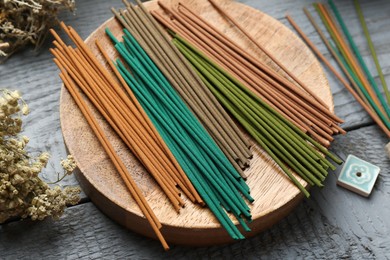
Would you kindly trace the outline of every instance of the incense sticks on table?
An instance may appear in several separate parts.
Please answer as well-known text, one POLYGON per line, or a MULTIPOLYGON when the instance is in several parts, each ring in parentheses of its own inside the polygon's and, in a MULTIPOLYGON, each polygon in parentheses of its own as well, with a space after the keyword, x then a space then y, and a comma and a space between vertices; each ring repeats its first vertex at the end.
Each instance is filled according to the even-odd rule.
POLYGON ((248 87, 275 109, 281 113, 302 130, 306 132, 323 145, 328 146, 329 142, 333 140, 332 134, 337 133, 345 133, 342 129, 338 127, 339 119, 335 118, 333 114, 316 102, 299 88, 289 81, 274 71, 265 64, 255 58, 225 36, 209 23, 193 12, 183 4, 179 4, 177 11, 159 2, 160 6, 174 18, 170 20, 166 19, 158 12, 151 12, 156 19, 170 29, 178 33, 189 41, 217 62, 221 66, 243 82, 248 87))
MULTIPOLYGON (((247 202, 253 202, 249 189, 244 180, 244 169, 249 166, 251 155, 249 148, 251 143, 232 120, 231 115, 265 150, 306 196, 310 195, 290 170, 295 170, 309 185, 321 186, 329 170, 335 168, 321 153, 340 164, 340 160, 326 149, 334 134, 345 132, 337 125, 343 121, 325 108, 320 100, 314 101, 312 95, 296 77, 288 72, 295 82, 283 77, 265 64, 257 60, 232 41, 221 34, 207 22, 182 5, 178 12, 161 5, 173 15, 172 28, 193 40, 199 34, 206 45, 218 46, 210 49, 195 41, 213 59, 220 58, 213 62, 183 38, 173 33, 173 43, 161 27, 139 2, 137 7, 125 2, 127 10, 112 10, 125 29, 121 40, 107 28, 106 32, 121 57, 112 62, 101 44, 97 40, 96 45, 115 75, 116 79, 104 69, 73 29, 62 24, 63 28, 75 44, 76 48, 69 47, 53 32, 56 39, 52 52, 61 71, 61 77, 115 165, 164 247, 169 248, 160 231, 161 225, 137 190, 128 173, 84 103, 81 91, 90 101, 151 174, 178 213, 184 202, 180 196, 179 189, 193 202, 202 205, 206 204, 233 240, 244 238, 230 217, 235 217, 245 231, 251 231, 247 223, 251 221, 251 214, 247 202)), ((227 14, 222 12, 224 16, 233 21, 227 14)), ((164 19, 160 19, 162 23, 167 24, 164 19)))
MULTIPOLYGON (((386 134, 386 135, 390 137, 390 132, 380 119, 371 108, 366 103, 362 98, 354 89, 337 71, 330 63, 325 57, 303 32, 292 18, 287 14, 286 18, 294 28, 297 31, 307 44, 313 51, 324 63, 339 80, 344 86, 354 97, 358 102, 386 134)), ((349 75, 346 69, 344 74, 349 75)), ((331 47, 330 50, 331 52, 335 52, 331 47)), ((353 84, 354 82, 351 77, 350 79, 353 84)), ((343 71, 345 68, 343 65, 342 67, 343 71)), ((306 13, 308 9, 304 9, 306 13)), ((338 59, 339 61, 338 56, 334 56, 338 59)), ((309 17, 311 17, 309 13, 309 17)))
MULTIPOLYGON (((341 32, 327 7, 323 4, 315 3, 314 6, 331 37, 335 44, 328 40, 315 20, 305 7, 304 12, 320 36, 325 45, 336 60, 338 64, 350 82, 350 84, 345 81, 330 64, 326 59, 310 41, 294 21, 291 17, 287 17, 289 21, 307 43, 312 50, 316 53, 331 70, 341 82, 362 106, 388 137, 390 137, 390 122, 389 117, 390 107, 381 93, 371 73, 368 69, 341 15, 333 1, 329 0, 329 4, 342 30, 341 32), (348 42, 344 40, 343 33, 348 42)), ((375 61, 377 68, 380 69, 368 32, 358 1, 354 1, 356 9, 375 61)), ((386 97, 387 97, 388 90, 385 82, 381 78, 386 97)))
POLYGON ((121 12, 120 14, 114 10, 115 15, 126 29, 133 34, 136 39, 150 56, 159 68, 167 77, 169 81, 174 87, 196 115, 202 122, 209 132, 224 149, 226 155, 238 171, 243 175, 241 168, 248 167, 248 160, 251 156, 249 149, 248 151, 249 144, 233 122, 212 95, 198 78, 190 69, 178 52, 174 49, 164 33, 156 22, 144 8, 141 4, 139 8, 135 8, 131 5, 127 3, 127 12, 121 12))
POLYGON ((119 42, 107 29, 108 34, 114 42, 116 48, 130 69, 129 72, 121 61, 117 60, 117 66, 120 72, 137 96, 176 157, 210 209, 233 239, 243 239, 242 235, 228 217, 220 205, 227 211, 232 212, 244 229, 250 231, 244 220, 250 220, 249 208, 242 199, 240 193, 250 201, 254 201, 249 194, 249 190, 242 178, 237 172, 243 175, 241 167, 247 167, 250 154, 247 141, 212 94, 203 84, 177 49, 175 49, 157 23, 141 5, 136 8, 126 2, 127 12, 113 10, 117 18, 121 21, 125 28, 123 37, 124 43, 119 42), (198 123, 192 112, 198 117, 216 141, 213 141, 203 127, 198 123), (219 143, 229 160, 225 156, 215 144, 219 143), (187 109, 185 103, 189 106, 193 112, 187 109))
MULTIPOLYGON (((178 211, 184 203, 180 196, 179 187, 191 201, 203 204, 203 201, 195 190, 192 184, 177 162, 171 151, 167 146, 134 96, 129 90, 127 95, 124 91, 95 58, 92 53, 73 29, 62 24, 63 28, 79 48, 74 49, 66 45, 53 30, 52 32, 56 39, 55 43, 56 48, 51 50, 55 57, 55 61, 61 70, 61 77, 64 81, 65 86, 69 89, 86 118, 91 118, 90 112, 85 109, 86 105, 78 92, 82 91, 100 112, 115 131, 139 159, 153 176, 171 202, 173 207, 178 211)), ((129 174, 109 145, 107 139, 92 118, 88 121, 110 157, 128 188, 163 245, 167 249, 168 247, 159 230, 161 226, 140 192, 134 193, 134 189, 139 189, 128 183, 133 183, 129 174)))
POLYGON ((385 79, 380 65, 377 56, 374 45, 367 27, 364 16, 359 3, 358 0, 354 0, 354 5, 360 21, 366 38, 373 58, 376 67, 382 84, 383 89, 385 93, 388 105, 389 103, 390 105, 390 93, 388 89, 387 84, 385 79))
MULTIPOLYGON (((311 139, 269 106, 243 85, 214 63, 198 50, 178 35, 174 35, 174 43, 190 61, 194 66, 206 84, 217 97, 220 101, 234 116, 278 164, 283 170, 302 191, 307 195, 309 195, 305 190, 285 166, 284 164, 288 165, 311 185, 315 185, 322 186, 321 182, 326 178, 328 168, 333 166, 305 141, 309 140, 315 145, 326 152, 326 150, 311 139)), ((337 158, 328 153, 329 156, 339 162, 337 158)))
POLYGON ((133 36, 125 29, 124 42, 120 42, 107 30, 108 34, 114 42, 116 48, 130 70, 119 60, 117 60, 117 67, 122 76, 133 91, 165 141, 208 206, 228 232, 235 240, 244 238, 219 204, 222 204, 226 211, 231 211, 246 230, 250 230, 245 223, 244 219, 250 220, 251 216, 248 207, 239 193, 252 202, 252 198, 249 194, 249 188, 208 134, 172 87, 150 58, 142 49, 133 36))

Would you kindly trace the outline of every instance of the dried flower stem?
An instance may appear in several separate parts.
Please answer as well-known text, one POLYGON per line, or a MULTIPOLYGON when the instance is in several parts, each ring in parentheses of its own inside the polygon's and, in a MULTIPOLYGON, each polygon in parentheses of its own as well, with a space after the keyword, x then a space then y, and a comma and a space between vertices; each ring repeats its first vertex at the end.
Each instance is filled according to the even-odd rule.
MULTIPOLYGON (((4 222, 9 218, 18 216, 23 218, 30 217, 34 220, 41 220, 49 216, 55 219, 59 218, 68 204, 74 205, 80 200, 79 195, 80 191, 80 187, 67 187, 62 189, 58 186, 52 188, 46 183, 39 178, 39 174, 46 166, 50 156, 45 152, 36 157, 31 156, 25 149, 29 139, 25 136, 20 136, 22 125, 21 115, 25 115, 29 113, 28 105, 22 100, 19 91, 11 91, 4 89, 0 91, 0 223, 4 222)), ((60 164, 64 167, 65 175, 72 173, 76 166, 72 156, 68 156, 69 157, 60 164)))
POLYGON ((37 51, 40 48, 47 36, 49 28, 55 26, 58 22, 57 16, 60 11, 65 10, 73 11, 75 6, 75 1, 73 0, 19 0, 10 0, 6 1, 0 1, 0 58, 1 56, 0 62, 4 61, 11 55, 18 50, 31 43, 37 51))

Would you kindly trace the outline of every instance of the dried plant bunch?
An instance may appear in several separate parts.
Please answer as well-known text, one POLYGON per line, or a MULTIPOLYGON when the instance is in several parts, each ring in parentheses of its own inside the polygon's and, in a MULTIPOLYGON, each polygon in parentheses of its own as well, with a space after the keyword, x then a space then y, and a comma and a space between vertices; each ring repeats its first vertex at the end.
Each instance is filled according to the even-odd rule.
POLYGON ((58 21, 57 16, 61 10, 68 10, 73 11, 75 6, 75 0, 0 0, 0 61, 5 59, 21 48, 31 43, 37 50, 41 46, 48 34, 48 30, 59 22, 58 21))
MULTIPOLYGON (((62 190, 59 186, 51 187, 45 182, 39 178, 39 174, 46 166, 49 159, 49 154, 45 152, 35 157, 28 153, 26 146, 29 140, 28 137, 20 135, 22 128, 22 121, 21 116, 29 113, 29 109, 17 91, 10 91, 2 89, 0 92, 0 224, 12 217, 20 217, 24 218, 29 217, 34 220, 41 220, 49 216, 57 220, 63 213, 67 205, 74 205, 80 200, 79 195, 80 191, 80 187, 67 187, 62 190)), ((68 158, 60 163, 64 169, 64 176, 72 173, 76 166, 72 156, 68 156, 68 158)))

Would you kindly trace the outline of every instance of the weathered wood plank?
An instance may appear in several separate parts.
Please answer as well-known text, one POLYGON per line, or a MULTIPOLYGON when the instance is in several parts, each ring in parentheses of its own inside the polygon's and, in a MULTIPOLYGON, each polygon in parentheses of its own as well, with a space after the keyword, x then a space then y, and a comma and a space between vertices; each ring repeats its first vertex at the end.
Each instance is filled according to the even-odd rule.
POLYGON ((34 223, 28 220, 19 222, 14 222, 0 226, 0 246, 1 258, 9 259, 20 258, 65 258, 73 259, 80 258, 91 259, 98 258, 117 259, 121 258, 142 259, 167 258, 183 259, 204 258, 226 258, 235 257, 247 259, 304 258, 316 259, 355 258, 369 259, 374 258, 382 259, 389 256, 390 237, 388 237, 390 208, 386 198, 390 192, 389 177, 386 170, 390 167, 390 162, 382 152, 386 138, 375 125, 350 132, 347 137, 338 137, 333 148, 343 157, 352 153, 381 167, 382 171, 371 196, 368 199, 336 186, 336 173, 329 174, 325 188, 313 190, 312 198, 304 201, 286 218, 270 229, 253 238, 229 245, 198 248, 175 246, 168 252, 164 253, 158 242, 142 237, 119 226, 99 212, 92 203, 86 203, 68 209, 62 219, 58 222, 46 221, 34 223))

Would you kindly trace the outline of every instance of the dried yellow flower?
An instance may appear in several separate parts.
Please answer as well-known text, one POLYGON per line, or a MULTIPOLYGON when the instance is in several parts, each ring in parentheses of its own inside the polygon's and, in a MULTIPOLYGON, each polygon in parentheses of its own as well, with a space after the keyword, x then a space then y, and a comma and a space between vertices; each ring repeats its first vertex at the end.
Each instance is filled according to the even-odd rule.
POLYGON ((58 23, 57 15, 63 9, 73 11, 75 6, 75 0, 70 0, 4 0, 0 2, 0 57, 8 57, 20 48, 28 44, 34 45, 37 50, 42 44, 47 35, 49 29, 58 23))
MULTIPOLYGON (((80 191, 80 187, 68 187, 61 189, 58 185, 52 188, 46 183, 40 179, 38 175, 47 164, 50 156, 45 152, 35 158, 27 153, 25 148, 30 139, 25 136, 19 136, 22 128, 22 121, 20 115, 25 112, 20 113, 20 106, 26 106, 19 92, 15 91, 1 90, 0 93, 0 224, 11 217, 19 216, 24 218, 29 217, 34 220, 41 220, 49 216, 57 220, 63 213, 67 205, 74 205, 80 200, 79 195, 80 191)), ((68 156, 68 158, 61 163, 64 168, 64 176, 71 173, 76 167, 75 163, 72 156, 68 156)))

